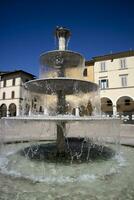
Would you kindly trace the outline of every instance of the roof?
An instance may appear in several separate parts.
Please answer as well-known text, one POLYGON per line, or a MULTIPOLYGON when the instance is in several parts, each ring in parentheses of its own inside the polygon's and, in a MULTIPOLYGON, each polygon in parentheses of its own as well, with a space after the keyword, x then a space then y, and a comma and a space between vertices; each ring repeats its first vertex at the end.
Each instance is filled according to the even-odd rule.
POLYGON ((10 72, 8 71, 0 71, 0 75, 2 75, 10 72))
POLYGON ((95 61, 92 59, 93 60, 85 61, 85 66, 93 66, 95 61))
POLYGON ((134 50, 131 50, 127 51, 121 52, 106 54, 107 55, 98 56, 91 58, 95 61, 93 62, 97 61, 110 60, 112 60, 113 59, 127 57, 134 56, 134 50))
POLYGON ((4 72, 0 72, 0 75, 5 76, 15 74, 23 74, 28 75, 33 78, 36 78, 36 76, 32 74, 22 70, 14 70, 16 71, 4 72))

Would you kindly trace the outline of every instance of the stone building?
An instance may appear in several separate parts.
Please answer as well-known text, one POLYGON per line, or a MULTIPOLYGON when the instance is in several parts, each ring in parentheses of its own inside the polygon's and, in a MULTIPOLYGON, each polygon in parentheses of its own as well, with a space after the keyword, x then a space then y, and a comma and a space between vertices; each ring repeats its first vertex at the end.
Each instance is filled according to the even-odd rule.
POLYGON ((35 78, 35 76, 31 74, 21 70, 16 70, 18 71, 6 72, 0 72, 0 117, 12 116, 16 116, 20 115, 21 109, 21 103, 23 99, 25 89, 24 88, 24 83, 30 80, 35 78))

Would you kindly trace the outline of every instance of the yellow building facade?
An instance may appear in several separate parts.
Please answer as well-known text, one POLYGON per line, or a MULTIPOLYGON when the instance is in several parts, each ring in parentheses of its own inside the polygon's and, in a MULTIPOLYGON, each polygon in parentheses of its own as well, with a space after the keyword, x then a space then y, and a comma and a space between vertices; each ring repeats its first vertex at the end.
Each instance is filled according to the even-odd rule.
POLYGON ((100 87, 101 109, 103 113, 107 115, 125 115, 131 118, 134 117, 134 52, 132 49, 131 51, 119 52, 120 53, 109 54, 107 55, 94 57, 94 82, 98 84, 100 87))

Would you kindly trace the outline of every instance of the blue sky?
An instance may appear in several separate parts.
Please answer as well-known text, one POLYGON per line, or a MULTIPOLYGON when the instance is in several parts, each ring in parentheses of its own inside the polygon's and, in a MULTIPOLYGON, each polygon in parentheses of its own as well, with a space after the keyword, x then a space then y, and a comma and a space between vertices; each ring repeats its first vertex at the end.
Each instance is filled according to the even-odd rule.
POLYGON ((116 52, 125 51, 130 49, 134 49, 134 0, 114 0, 110 1, 102 0, 96 0, 92 1, 88 0, 52 0, 54 1, 46 0, 0 0, 0 70, 12 70, 21 69, 34 74, 38 76, 39 68, 39 55, 43 52, 50 50, 55 49, 55 41, 53 36, 53 32, 56 26, 64 26, 72 30, 72 36, 69 45, 69 49, 79 52, 85 56, 86 60, 90 60, 94 56, 102 55, 116 52))

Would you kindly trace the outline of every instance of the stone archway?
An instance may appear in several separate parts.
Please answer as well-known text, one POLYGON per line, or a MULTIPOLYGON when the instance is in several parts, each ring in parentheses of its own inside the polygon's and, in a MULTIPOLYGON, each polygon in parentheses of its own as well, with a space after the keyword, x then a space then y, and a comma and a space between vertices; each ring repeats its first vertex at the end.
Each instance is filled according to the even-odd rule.
POLYGON ((104 97, 102 98, 101 99, 101 112, 107 115, 112 116, 113 114, 113 104, 111 100, 112 99, 106 98, 108 97, 104 97))
POLYGON ((127 96, 123 96, 118 99, 116 105, 117 103, 117 111, 120 115, 124 115, 124 116, 128 115, 131 120, 132 116, 133 112, 134 114, 134 101, 131 97, 127 96))
POLYGON ((7 115, 7 108, 6 104, 2 104, 0 107, 0 119, 2 117, 6 117, 7 115))
POLYGON ((16 116, 16 105, 13 103, 12 102, 9 106, 9 110, 8 108, 9 112, 9 116, 11 117, 16 116))

